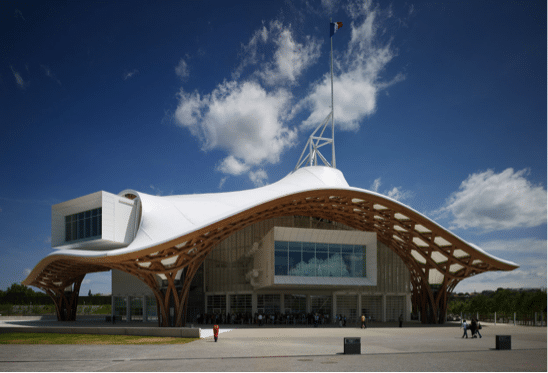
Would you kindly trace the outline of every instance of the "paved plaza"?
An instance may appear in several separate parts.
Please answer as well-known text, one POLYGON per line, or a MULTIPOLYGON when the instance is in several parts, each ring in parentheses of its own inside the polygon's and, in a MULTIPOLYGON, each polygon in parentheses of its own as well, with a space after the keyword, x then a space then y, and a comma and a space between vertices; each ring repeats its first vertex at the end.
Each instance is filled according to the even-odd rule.
MULTIPOLYGON (((409 323, 400 329, 393 323, 373 325, 364 330, 354 327, 329 327, 222 327, 217 344, 205 326, 200 340, 180 345, 5 345, 0 348, 0 371, 547 371, 547 328, 536 327, 484 324, 481 339, 461 338, 462 331, 457 324, 438 326, 414 324, 409 323), (344 337, 361 337, 361 355, 344 355, 344 337), (496 350, 495 335, 511 335, 511 350, 496 350)), ((41 322, 5 322, 0 322, 0 333, 7 326, 37 325, 41 322)), ((45 328, 54 322, 43 323, 45 328)))

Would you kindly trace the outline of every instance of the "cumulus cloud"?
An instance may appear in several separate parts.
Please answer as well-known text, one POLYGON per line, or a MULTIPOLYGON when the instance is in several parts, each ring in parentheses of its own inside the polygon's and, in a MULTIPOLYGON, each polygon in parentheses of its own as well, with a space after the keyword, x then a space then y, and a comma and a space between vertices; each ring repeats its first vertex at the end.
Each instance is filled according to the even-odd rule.
POLYGON ((514 262, 520 266, 519 268, 509 272, 504 271, 496 272, 489 272, 465 279, 457 287, 454 291, 461 292, 480 291, 488 289, 494 290, 499 287, 510 288, 534 288, 545 287, 547 279, 546 275, 547 271, 546 249, 548 241, 534 238, 525 238, 505 241, 501 240, 488 241, 480 244, 479 245, 483 250, 500 258, 509 260, 514 262))
POLYGON ((189 70, 187 62, 183 59, 180 59, 179 63, 178 64, 175 68, 175 72, 177 76, 184 80, 185 79, 189 76, 189 70))
MULTIPOLYGON (((362 120, 375 112, 377 95, 382 90, 404 79, 403 75, 399 74, 388 81, 382 80, 382 73, 388 64, 396 55, 396 51, 391 45, 390 40, 380 43, 377 33, 383 21, 391 16, 390 11, 382 11, 377 7, 373 8, 370 2, 346 5, 347 12, 351 19, 351 23, 345 23, 341 32, 346 29, 352 38, 343 53, 334 55, 334 68, 333 89, 337 94, 334 101, 336 124, 341 130, 357 130, 362 120)), ((305 109, 310 111, 309 117, 301 123, 305 128, 317 126, 330 113, 331 99, 331 75, 327 73, 311 87, 310 94, 298 103, 293 114, 305 109)))
POLYGON ((281 118, 292 96, 286 90, 280 89, 269 92, 256 82, 252 81, 237 82, 233 81, 225 81, 209 94, 201 96, 197 91, 190 93, 181 90, 179 94, 180 101, 175 116, 178 124, 189 129, 191 133, 201 141, 203 150, 221 149, 227 151, 229 155, 223 160, 217 169, 225 173, 233 175, 239 175, 247 171, 253 166, 258 166, 264 162, 277 163, 283 151, 294 144, 296 137, 296 130, 291 130, 282 123, 281 118))
POLYGON ((237 159, 231 155, 226 157, 217 168, 217 170, 222 172, 226 174, 235 175, 240 175, 248 171, 250 167, 237 159))
POLYGON ((459 190, 451 195, 443 208, 438 212, 450 212, 454 218, 450 229, 460 228, 464 229, 471 228, 479 228, 485 231, 491 231, 538 226, 546 223, 547 213, 547 196, 545 187, 532 185, 525 177, 529 174, 527 169, 515 172, 511 167, 498 174, 491 170, 473 174, 461 183, 459 190))
POLYGON ((320 55, 320 50, 321 42, 307 36, 302 43, 296 42, 290 28, 283 28, 282 24, 278 21, 273 21, 270 25, 270 31, 268 34, 275 45, 275 52, 272 61, 265 64, 257 73, 264 82, 268 85, 285 84, 283 83, 296 84, 298 78, 303 72, 307 68, 317 61, 320 55))
MULTIPOLYGON (((179 102, 174 114, 175 123, 189 130, 192 135, 198 139, 203 151, 222 150, 227 154, 215 168, 226 175, 240 175, 247 174, 254 183, 263 183, 266 178, 265 165, 279 162, 282 153, 296 144, 299 129, 318 125, 329 112, 331 88, 329 74, 325 74, 311 84, 302 97, 294 97, 290 91, 300 84, 304 75, 320 58, 323 39, 300 34, 290 26, 274 19, 261 25, 241 47, 240 62, 229 78, 205 92, 180 89, 178 96, 179 102), (303 123, 297 122, 301 118, 306 118, 303 123)), ((351 38, 343 53, 337 57, 334 84, 337 95, 335 106, 336 124, 342 129, 356 130, 361 120, 374 112, 377 93, 402 78, 398 75, 390 81, 381 80, 381 73, 395 54, 389 40, 383 43, 376 42, 379 25, 390 16, 388 11, 382 11, 366 2, 355 9, 347 5, 351 20, 345 27, 351 38)), ((185 60, 181 59, 176 69, 177 75, 184 77, 188 75, 188 66, 185 60)), ((406 198, 399 187, 387 192, 396 198, 406 198)), ((327 1, 323 3, 325 9, 337 7, 336 3, 327 1)))
POLYGON ((264 186, 268 177, 266 171, 262 169, 258 169, 260 170, 250 172, 249 175, 250 179, 256 187, 257 186, 264 186))
POLYGON ((302 42, 296 41, 294 33, 290 25, 285 27, 278 19, 269 23, 268 27, 264 25, 254 33, 247 44, 242 46, 243 58, 241 63, 232 75, 233 79, 238 79, 247 67, 251 66, 253 70, 250 76, 256 78, 267 86, 284 85, 297 85, 298 79, 307 68, 316 63, 320 55, 320 48, 323 42, 309 36, 304 36, 302 42))
POLYGON ((403 190, 402 187, 394 187, 390 190, 386 190, 383 192, 380 191, 381 182, 381 178, 376 178, 370 188, 373 191, 387 196, 395 200, 400 201, 407 199, 413 196, 413 192, 403 190))
POLYGON ((20 89, 25 89, 29 84, 29 83, 24 81, 19 72, 14 70, 12 66, 10 66, 11 69, 17 84, 18 85, 20 89))

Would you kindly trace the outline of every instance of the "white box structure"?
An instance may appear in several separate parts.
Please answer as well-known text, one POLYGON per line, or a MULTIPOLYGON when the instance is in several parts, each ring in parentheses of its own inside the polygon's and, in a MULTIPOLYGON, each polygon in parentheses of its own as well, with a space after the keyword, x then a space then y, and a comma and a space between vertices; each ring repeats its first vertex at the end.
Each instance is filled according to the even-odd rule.
POLYGON ((99 191, 88 195, 67 201, 52 206, 52 247, 56 249, 69 249, 102 250, 114 249, 128 246, 132 241, 138 229, 140 211, 140 204, 138 199, 134 200, 103 191, 99 191), (66 217, 96 209, 101 208, 100 223, 100 234, 91 237, 67 240, 66 223, 66 217))

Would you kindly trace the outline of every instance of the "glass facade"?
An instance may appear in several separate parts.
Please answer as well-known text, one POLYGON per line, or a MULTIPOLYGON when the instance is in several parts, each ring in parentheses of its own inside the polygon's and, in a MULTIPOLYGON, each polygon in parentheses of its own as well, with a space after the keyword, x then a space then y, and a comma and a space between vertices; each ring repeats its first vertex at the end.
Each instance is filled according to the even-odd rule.
POLYGON ((275 276, 282 276, 330 277, 366 277, 366 248, 362 245, 330 244, 324 243, 298 242, 275 241, 275 276))
POLYGON ((71 215, 65 217, 65 242, 68 242, 93 237, 100 237, 102 234, 102 208, 98 208, 71 215))

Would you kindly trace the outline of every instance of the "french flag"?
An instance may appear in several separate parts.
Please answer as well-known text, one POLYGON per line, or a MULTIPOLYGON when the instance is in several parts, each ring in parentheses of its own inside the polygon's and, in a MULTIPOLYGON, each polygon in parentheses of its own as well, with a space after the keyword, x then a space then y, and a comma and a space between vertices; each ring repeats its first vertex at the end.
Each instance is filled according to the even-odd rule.
POLYGON ((340 29, 343 25, 343 23, 341 22, 333 22, 335 23, 330 23, 330 37, 332 37, 338 29, 340 29))

